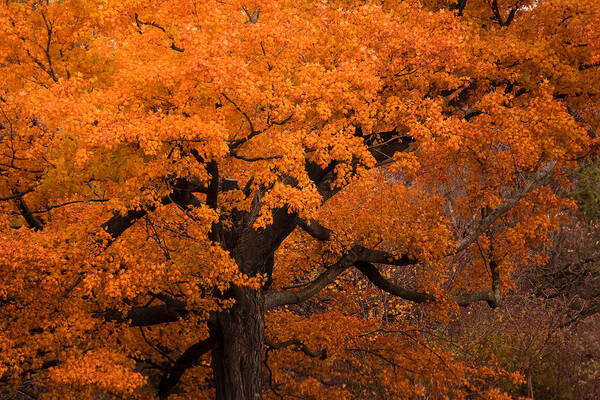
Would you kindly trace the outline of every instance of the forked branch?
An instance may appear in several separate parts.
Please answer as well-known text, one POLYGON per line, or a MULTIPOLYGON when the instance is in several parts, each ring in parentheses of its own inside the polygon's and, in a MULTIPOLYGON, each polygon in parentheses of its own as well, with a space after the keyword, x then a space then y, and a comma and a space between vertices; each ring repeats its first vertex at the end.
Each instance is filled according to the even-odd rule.
POLYGON ((329 267, 320 275, 305 285, 302 289, 293 291, 268 291, 265 295, 265 303, 266 309, 292 304, 297 304, 305 301, 319 292, 333 282, 341 274, 347 269, 358 262, 369 263, 365 260, 375 260, 372 262, 384 262, 400 266, 413 265, 415 261, 407 257, 396 259, 390 258, 394 256, 387 253, 368 249, 361 246, 355 246, 337 262, 329 267))

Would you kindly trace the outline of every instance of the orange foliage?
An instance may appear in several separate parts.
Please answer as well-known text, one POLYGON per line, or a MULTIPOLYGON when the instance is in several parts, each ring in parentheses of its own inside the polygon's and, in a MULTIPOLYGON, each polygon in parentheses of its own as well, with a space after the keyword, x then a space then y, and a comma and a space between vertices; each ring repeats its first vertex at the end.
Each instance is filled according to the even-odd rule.
POLYGON ((40 2, 5 0, 0 7, 0 319, 0 385, 15 389, 32 383, 42 398, 85 399, 101 394, 118 398, 223 398, 215 358, 227 341, 220 335, 228 315, 250 315, 267 326, 258 325, 258 374, 260 395, 269 398, 463 398, 507 399, 496 383, 505 380, 521 385, 521 376, 502 370, 491 360, 468 360, 423 330, 422 318, 433 324, 448 318, 453 307, 483 300, 497 307, 499 291, 508 296, 513 271, 544 261, 544 245, 572 202, 559 196, 569 184, 568 170, 597 148, 600 98, 600 3, 594 0, 545 0, 267 1, 73 0, 40 2), (169 388, 187 351, 204 342, 210 355, 198 354, 169 388), (257 309, 245 308, 248 292, 257 297, 257 309))

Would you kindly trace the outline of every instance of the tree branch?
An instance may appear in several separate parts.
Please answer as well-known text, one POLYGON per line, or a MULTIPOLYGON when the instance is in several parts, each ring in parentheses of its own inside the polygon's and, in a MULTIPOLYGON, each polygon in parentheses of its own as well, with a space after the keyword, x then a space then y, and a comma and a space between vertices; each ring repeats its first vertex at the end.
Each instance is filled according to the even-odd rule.
POLYGON ((128 322, 130 327, 139 327, 150 326, 168 323, 175 322, 184 317, 189 313, 184 302, 175 301, 156 306, 140 307, 136 307, 130 310, 127 314, 123 315, 120 311, 114 310, 109 310, 105 312, 94 314, 94 317, 104 318, 107 321, 122 322, 120 323, 128 322))
POLYGON ((508 27, 514 19, 515 15, 519 8, 519 1, 515 2, 515 3, 511 8, 508 15, 506 20, 503 21, 499 8, 497 0, 492 0, 490 4, 493 13, 495 18, 501 27, 508 27))
POLYGON ((32 191, 36 188, 32 187, 21 192, 15 193, 12 195, 4 197, 0 197, 0 201, 6 201, 15 199, 20 198, 29 193, 34 192, 32 191))
POLYGON ((284 158, 280 155, 269 156, 249 157, 243 156, 233 152, 229 154, 234 158, 244 161, 248 162, 265 161, 273 160, 278 159, 284 158))
MULTIPOLYGON (((404 254, 399 256, 382 250, 375 250, 360 246, 355 246, 352 251, 356 254, 360 254, 360 260, 368 262, 399 266, 404 266, 416 264, 417 261, 404 254)), ((310 221, 300 220, 298 225, 311 236, 316 239, 322 241, 327 241, 331 239, 332 231, 322 225, 317 221, 313 219, 308 220, 310 221)))
MULTIPOLYGON (((436 300, 430 295, 399 287, 393 285, 382 277, 372 263, 378 263, 392 265, 403 266, 415 264, 419 260, 413 260, 406 254, 398 256, 384 251, 367 249, 361 246, 354 246, 352 250, 301 290, 285 292, 277 291, 267 292, 265 299, 267 309, 289 304, 296 304, 304 301, 316 294, 332 282, 351 265, 358 261, 365 274, 374 284, 391 293, 417 303, 436 300)), ((471 233, 458 242, 456 249, 447 255, 451 255, 460 252, 469 246, 499 218, 513 207, 526 195, 543 184, 549 178, 556 163, 552 160, 532 174, 531 179, 502 204, 483 218, 471 233)), ((479 301, 487 301, 492 307, 496 307, 500 302, 499 280, 493 272, 493 286, 492 291, 481 291, 458 295, 450 299, 463 306, 479 301)), ((316 220, 302 221, 296 217, 298 225, 316 239, 323 241, 331 240, 332 231, 319 224, 316 220)), ((333 169, 326 171, 307 165, 307 171, 312 180, 322 189, 323 185, 327 186, 328 176, 333 173, 333 169)), ((389 132, 384 132, 381 139, 393 142, 401 138, 394 130, 389 132)), ((336 189, 328 189, 323 194, 325 201, 336 193, 336 189)), ((399 144, 401 148, 406 149, 408 145, 403 138, 399 144)))
POLYGON ((51 51, 50 52, 52 42, 53 24, 48 21, 45 16, 44 12, 40 12, 46 27, 47 33, 47 39, 46 46, 44 50, 46 57, 48 65, 48 69, 46 71, 53 80, 54 82, 58 82, 59 80, 55 73, 52 62, 51 51))
POLYGON ((504 214, 512 208, 524 197, 532 191, 543 185, 549 178, 556 163, 555 161, 550 161, 545 165, 534 173, 531 178, 522 188, 518 190, 508 199, 505 202, 481 219, 477 227, 468 235, 459 242, 455 251, 457 253, 465 249, 471 244, 496 221, 504 214))
POLYGON ((467 0, 457 0, 457 3, 454 3, 450 5, 449 9, 450 11, 455 10, 457 10, 457 14, 458 16, 462 16, 463 14, 464 9, 465 9, 467 4, 467 0))
POLYGON ((255 130, 254 126, 250 118, 247 113, 242 110, 236 103, 223 92, 221 94, 228 102, 232 104, 237 111, 241 114, 248 123, 250 128, 250 134, 243 138, 236 140, 232 141, 229 146, 230 150, 233 150, 262 132, 255 130))
MULTIPOLYGON (((361 246, 355 246, 351 252, 356 255, 355 266, 374 284, 381 289, 389 293, 413 302, 419 303, 436 300, 433 296, 395 285, 383 278, 373 263, 402 266, 411 265, 417 262, 406 255, 396 256, 385 251, 368 249, 361 246)), ((526 195, 546 182, 551 175, 556 162, 551 161, 533 173, 531 179, 502 204, 482 218, 476 228, 467 236, 460 241, 454 251, 449 255, 457 253, 465 249, 471 244, 504 214, 512 208, 526 195)), ((337 263, 301 290, 293 292, 282 292, 277 295, 273 294, 272 307, 287 304, 293 304, 301 302, 317 293, 329 284, 342 272, 346 269, 341 261, 337 263)), ((492 289, 467 293, 454 296, 449 299, 462 307, 480 301, 486 301, 493 309, 500 304, 500 281, 496 263, 491 261, 490 266, 492 277, 492 289)), ((313 219, 307 221, 299 220, 299 226, 310 235, 320 241, 326 241, 331 239, 332 231, 322 225, 317 221, 313 219)))
MULTIPOLYGON (((124 214, 117 214, 112 217, 100 226, 111 236, 105 244, 105 248, 109 247, 123 233, 137 221, 156 209, 155 205, 149 205, 144 208, 130 210, 124 214)), ((176 186, 171 194, 164 197, 160 200, 160 204, 165 205, 173 203, 184 208, 190 205, 198 205, 203 204, 193 195, 191 190, 187 190, 187 186, 192 184, 186 181, 176 186)), ((208 187, 214 191, 215 185, 212 181, 208 187)), ((218 174, 216 179, 218 182, 218 174)))
MULTIPOLYGON (((360 271, 376 286, 382 290, 393 295, 415 303, 434 302, 438 300, 435 297, 429 294, 401 287, 392 283, 381 275, 378 270, 373 264, 362 261, 358 261, 353 265, 360 271)), ((499 277, 496 270, 493 274, 492 283, 493 291, 479 291, 462 294, 450 297, 449 300, 457 303, 459 306, 464 307, 476 302, 485 301, 493 308, 499 306, 500 298, 499 277)))
POLYGON ((112 217, 101 225, 102 229, 108 233, 110 237, 104 245, 105 248, 109 247, 116 239, 139 219, 147 215, 149 211, 152 211, 156 208, 152 206, 145 209, 130 210, 125 214, 117 214, 112 217))
POLYGON ((302 289, 294 291, 268 291, 265 295, 265 305, 266 309, 277 307, 290 304, 297 304, 303 302, 311 297, 315 295, 330 284, 342 273, 350 266, 359 262, 368 263, 369 261, 393 265, 402 266, 413 265, 415 261, 407 257, 396 258, 392 255, 386 252, 368 249, 361 246, 354 246, 348 253, 341 257, 339 261, 328 267, 326 271, 305 285, 302 289))
POLYGON ((42 230, 44 226, 44 222, 33 214, 25 202, 22 197, 18 197, 16 201, 17 206, 21 214, 24 218, 29 227, 36 231, 42 230))
MULTIPOLYGON (((152 26, 160 30, 164 33, 167 34, 166 29, 160 25, 153 21, 147 22, 139 20, 139 17, 137 13, 135 13, 134 16, 136 24, 138 28, 139 33, 141 34, 143 33, 141 27, 143 25, 152 26)), ((176 46, 171 37, 168 38, 171 39, 171 43, 170 48, 178 52, 183 52, 186 50, 183 48, 179 48, 181 47, 176 46)))
MULTIPOLYGON (((482 218, 476 228, 468 235, 458 242, 457 247, 453 253, 457 253, 465 249, 471 244, 496 221, 504 214, 514 207, 521 199, 531 192, 544 184, 550 177, 556 162, 552 160, 537 170, 526 183, 509 198, 505 202, 482 218)), ((376 263, 395 265, 409 265, 417 262, 404 255, 399 257, 383 251, 360 248, 365 257, 361 260, 376 263)), ((321 241, 326 241, 331 239, 332 231, 313 219, 307 221, 299 220, 299 226, 311 236, 321 241)))
POLYGON ((416 303, 431 302, 435 301, 435 297, 429 294, 415 291, 410 289, 406 289, 396 285, 385 279, 374 265, 368 262, 358 261, 353 265, 362 273, 376 286, 384 291, 393 295, 416 303))
POLYGON ((311 236, 316 239, 322 241, 326 241, 330 240, 332 232, 331 230, 327 228, 322 225, 317 221, 311 218, 311 219, 307 221, 300 219, 298 225, 302 229, 311 236))
POLYGON ((356 246, 355 249, 360 255, 359 260, 361 261, 373 263, 390 265, 399 266, 407 266, 417 264, 419 261, 412 258, 405 254, 397 256, 393 254, 386 251, 369 249, 362 246, 356 246))
POLYGON ((270 290, 265 293, 265 310, 291 304, 297 304, 303 302, 316 294, 326 287, 331 283, 353 263, 357 259, 352 255, 346 255, 336 263, 332 265, 324 272, 308 284, 302 289, 295 291, 280 291, 270 290))
POLYGON ((218 206, 219 179, 219 171, 217 162, 213 160, 207 164, 207 171, 210 177, 206 198, 206 203, 212 210, 217 210, 218 206))
POLYGON ((296 346, 298 350, 311 357, 315 358, 319 357, 322 361, 327 358, 327 353, 326 349, 322 349, 318 351, 312 351, 304 344, 299 340, 295 338, 284 342, 278 343, 274 343, 269 340, 265 338, 265 344, 269 347, 273 349, 279 349, 291 346, 296 346))
POLYGON ((158 395, 160 400, 167 400, 171 391, 177 384, 187 369, 191 368, 197 364, 199 358, 213 348, 215 343, 214 339, 209 338, 199 342, 191 346, 178 358, 168 372, 163 375, 159 385, 158 395))

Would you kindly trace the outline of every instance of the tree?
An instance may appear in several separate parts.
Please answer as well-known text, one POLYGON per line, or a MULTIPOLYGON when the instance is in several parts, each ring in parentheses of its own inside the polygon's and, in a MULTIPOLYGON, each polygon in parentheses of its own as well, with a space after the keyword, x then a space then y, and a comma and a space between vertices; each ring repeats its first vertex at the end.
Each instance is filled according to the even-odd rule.
MULTIPOLYGON (((598 291, 594 284, 598 275, 598 220, 571 219, 562 224, 550 246, 548 262, 538 268, 523 269, 513 276, 516 289, 503 303, 501 308, 492 311, 481 305, 461 311, 460 318, 453 319, 445 329, 445 339, 453 341, 462 349, 480 358, 492 354, 500 365, 509 371, 520 371, 526 380, 526 385, 503 387, 510 393, 526 395, 533 399, 594 399, 598 397, 600 388, 597 383, 599 353, 598 340, 598 291)), ((588 191, 588 182, 584 181, 584 193, 588 191)), ((590 214, 579 214, 580 218, 588 218, 590 214)), ((591 211, 591 207, 586 207, 582 210, 591 211)))
POLYGON ((419 398, 423 396, 503 398, 493 382, 513 377, 488 363, 458 358, 457 353, 428 343, 411 317, 426 311, 428 319, 444 319, 453 308, 483 301, 495 308, 511 287, 512 271, 542 262, 548 237, 574 202, 557 194, 569 185, 569 170, 595 150, 600 80, 600 7, 595 0, 495 1, 263 1, 17 1, 6 0, 1 6, 0 171, 2 281, 0 285, 2 382, 25 394, 28 384, 48 398, 170 398, 258 399, 263 396, 419 398))

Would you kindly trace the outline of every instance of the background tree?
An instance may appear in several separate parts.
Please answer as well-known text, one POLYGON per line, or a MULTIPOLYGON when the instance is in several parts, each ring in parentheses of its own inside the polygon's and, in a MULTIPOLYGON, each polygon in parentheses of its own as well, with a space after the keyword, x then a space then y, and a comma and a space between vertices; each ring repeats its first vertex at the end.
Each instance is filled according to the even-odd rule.
POLYGON ((526 383, 521 385, 512 385, 508 382, 502 385, 503 389, 515 395, 525 395, 536 400, 553 399, 593 399, 598 397, 600 388, 597 383, 599 352, 598 343, 598 292, 597 287, 598 263, 597 259, 598 227, 597 221, 579 221, 574 218, 562 226, 549 250, 551 256, 548 262, 537 268, 522 270, 513 277, 516 287, 500 308, 493 313, 484 307, 476 307, 460 312, 460 316, 449 323, 433 325, 437 335, 461 348, 467 358, 486 358, 493 355, 498 363, 508 371, 521 371, 526 383))
POLYGON ((431 342, 414 319, 445 320, 459 307, 482 301, 497 308, 516 271, 545 262, 550 235, 574 202, 559 195, 570 184, 568 171, 594 150, 598 120, 600 7, 596 1, 512 1, 262 2, 68 1, 5 1, 1 7, 0 187, 3 212, 0 285, 2 382, 26 396, 52 398, 191 398, 244 399, 293 397, 308 398, 505 398, 502 382, 523 380, 491 360, 465 359, 460 351, 431 342), (383 290, 389 297, 371 297, 383 290))

